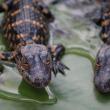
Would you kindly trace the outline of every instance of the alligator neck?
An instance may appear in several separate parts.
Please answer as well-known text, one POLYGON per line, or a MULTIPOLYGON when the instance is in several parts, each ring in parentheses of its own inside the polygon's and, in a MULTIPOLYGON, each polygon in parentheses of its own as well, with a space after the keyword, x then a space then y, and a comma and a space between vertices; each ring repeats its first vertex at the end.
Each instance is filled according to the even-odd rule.
POLYGON ((17 48, 21 48, 20 47, 32 44, 34 44, 36 43, 32 40, 28 41, 20 42, 17 46, 17 48))

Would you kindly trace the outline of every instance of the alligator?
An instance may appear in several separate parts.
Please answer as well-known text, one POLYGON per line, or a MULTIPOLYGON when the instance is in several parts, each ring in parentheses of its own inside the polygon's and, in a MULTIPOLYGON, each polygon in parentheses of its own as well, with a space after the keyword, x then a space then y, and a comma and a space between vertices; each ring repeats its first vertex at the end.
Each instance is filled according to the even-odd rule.
POLYGON ((61 58, 65 51, 65 47, 61 44, 53 45, 49 45, 48 41, 49 41, 50 34, 49 29, 49 24, 55 20, 53 19, 55 19, 53 15, 46 4, 41 0, 5 0, 0 5, 0 13, 4 13, 4 19, 1 26, 2 31, 7 42, 11 50, 12 51, 4 52, 0 52, 0 60, 2 61, 7 60, 16 62, 17 68, 22 77, 27 83, 36 88, 42 88, 46 87, 50 83, 52 75, 52 72, 56 77, 57 73, 62 73, 60 74, 65 75, 65 69, 69 69, 68 67, 61 62, 61 58))
POLYGON ((106 0, 102 0, 101 3, 101 7, 97 12, 94 17, 93 21, 99 26, 101 27, 100 35, 101 39, 103 42, 103 44, 99 50, 96 57, 96 62, 95 69, 94 82, 96 89, 101 93, 110 93, 110 2, 106 0))

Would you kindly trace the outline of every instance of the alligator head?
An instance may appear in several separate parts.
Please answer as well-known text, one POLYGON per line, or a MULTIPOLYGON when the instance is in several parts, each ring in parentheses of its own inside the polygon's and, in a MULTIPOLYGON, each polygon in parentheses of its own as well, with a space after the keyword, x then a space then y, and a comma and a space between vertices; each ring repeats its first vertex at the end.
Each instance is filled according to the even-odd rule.
POLYGON ((99 51, 97 55, 96 64, 95 74, 94 81, 96 88, 102 93, 110 93, 110 45, 105 45, 107 44, 103 45, 101 49, 99 51))
POLYGON ((51 68, 52 62, 51 64, 52 60, 51 55, 48 48, 46 46, 38 44, 31 44, 23 46, 19 49, 18 50, 15 60, 17 64, 17 67, 19 71, 23 77, 23 79, 33 86, 37 88, 41 88, 47 86, 49 83, 51 79, 51 68))

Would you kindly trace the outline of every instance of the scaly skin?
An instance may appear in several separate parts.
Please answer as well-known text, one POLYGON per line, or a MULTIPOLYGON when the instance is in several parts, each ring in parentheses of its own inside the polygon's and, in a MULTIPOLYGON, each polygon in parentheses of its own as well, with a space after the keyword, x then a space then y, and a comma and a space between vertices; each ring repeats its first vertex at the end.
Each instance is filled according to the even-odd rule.
POLYGON ((63 46, 61 45, 52 46, 48 46, 49 34, 49 23, 55 20, 53 16, 46 5, 40 0, 7 0, 2 4, 0 6, 0 12, 4 12, 5 10, 5 16, 3 24, 3 30, 6 40, 8 40, 9 45, 12 50, 12 52, 1 52, 0 55, 0 59, 2 60, 6 60, 11 59, 15 60, 18 69, 24 80, 33 86, 37 88, 39 88, 46 87, 49 83, 51 79, 51 75, 52 71, 53 71, 55 75, 59 72, 63 74, 64 76, 64 69, 68 69, 65 65, 60 62, 60 57, 64 51, 65 50, 63 46))
POLYGON ((93 21, 98 25, 102 27, 102 29, 100 33, 100 36, 102 40, 104 43, 103 47, 102 45, 97 55, 96 60, 95 72, 94 81, 95 86, 99 92, 104 93, 110 93, 110 5, 109 0, 107 4, 107 0, 106 1, 102 0, 103 4, 102 2, 102 6, 100 10, 96 15, 98 16, 94 17, 94 20, 93 21))
POLYGON ((110 45, 106 45, 106 44, 102 46, 97 55, 96 62, 95 74, 94 81, 96 88, 102 93, 106 93, 110 92, 110 45))

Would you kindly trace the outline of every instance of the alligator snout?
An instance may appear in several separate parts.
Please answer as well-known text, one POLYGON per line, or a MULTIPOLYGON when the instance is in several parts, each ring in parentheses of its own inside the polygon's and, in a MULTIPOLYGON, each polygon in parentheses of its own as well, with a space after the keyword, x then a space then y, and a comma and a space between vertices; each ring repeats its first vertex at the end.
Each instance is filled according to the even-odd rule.
MULTIPOLYGON (((110 91, 110 71, 106 71, 108 70, 104 68, 104 71, 101 72, 101 70, 98 74, 97 72, 94 79, 95 86, 99 92, 104 93, 109 93, 110 91)), ((110 69, 109 68, 109 70, 110 70, 110 69)))
POLYGON ((94 81, 95 86, 99 92, 104 93, 110 93, 110 46, 108 45, 103 45, 99 51, 97 55, 96 62, 95 72, 94 81))
POLYGON ((21 47, 20 52, 21 55, 18 54, 16 58, 16 61, 18 69, 23 77, 24 79, 25 80, 30 84, 36 88, 42 88, 48 85, 51 79, 51 61, 52 63, 51 55, 48 51, 48 50, 45 46, 38 44, 32 44, 28 45, 21 47))

